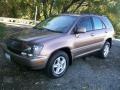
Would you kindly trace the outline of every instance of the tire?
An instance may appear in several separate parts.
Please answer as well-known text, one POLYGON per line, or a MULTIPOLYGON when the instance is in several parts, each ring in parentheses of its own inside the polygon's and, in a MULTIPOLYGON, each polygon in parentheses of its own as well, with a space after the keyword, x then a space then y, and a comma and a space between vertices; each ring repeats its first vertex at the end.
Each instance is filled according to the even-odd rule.
POLYGON ((46 67, 46 71, 47 75, 51 78, 58 78, 64 75, 64 74, 67 70, 69 65, 69 58, 67 54, 68 53, 66 53, 63 51, 58 51, 54 53, 50 58, 48 62, 46 67))
POLYGON ((107 58, 110 50, 110 42, 106 41, 103 47, 99 52, 99 53, 100 58, 104 58, 103 59, 107 58))

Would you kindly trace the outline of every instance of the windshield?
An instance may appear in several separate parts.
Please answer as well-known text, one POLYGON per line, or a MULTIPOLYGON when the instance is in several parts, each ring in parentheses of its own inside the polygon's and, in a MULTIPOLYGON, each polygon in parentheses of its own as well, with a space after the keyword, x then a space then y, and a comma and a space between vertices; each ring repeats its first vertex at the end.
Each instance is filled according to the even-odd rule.
POLYGON ((75 22, 76 18, 75 16, 59 16, 55 17, 49 18, 43 21, 37 25, 36 24, 35 28, 40 29, 46 29, 50 31, 63 33, 67 32, 70 27, 71 27, 74 22, 75 22))

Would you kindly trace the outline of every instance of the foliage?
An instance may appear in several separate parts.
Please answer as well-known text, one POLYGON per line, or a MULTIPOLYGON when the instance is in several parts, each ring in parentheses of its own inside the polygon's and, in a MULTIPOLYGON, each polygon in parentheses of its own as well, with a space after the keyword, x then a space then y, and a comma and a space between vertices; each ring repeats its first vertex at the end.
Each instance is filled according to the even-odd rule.
POLYGON ((92 13, 104 15, 108 16, 113 23, 115 29, 118 35, 119 33, 120 35, 120 4, 120 0, 0 0, 0 16, 9 17, 17 18, 34 19, 35 15, 35 10, 36 6, 38 7, 37 20, 42 20, 50 16, 56 15, 61 13, 65 13, 69 12, 74 13, 92 13))
POLYGON ((3 39, 5 35, 5 24, 0 23, 0 39, 3 39))

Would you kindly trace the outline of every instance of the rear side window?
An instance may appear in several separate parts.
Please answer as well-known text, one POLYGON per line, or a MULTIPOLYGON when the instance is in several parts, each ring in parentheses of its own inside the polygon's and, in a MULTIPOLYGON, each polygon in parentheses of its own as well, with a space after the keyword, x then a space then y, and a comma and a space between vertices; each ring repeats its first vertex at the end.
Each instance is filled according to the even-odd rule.
POLYGON ((105 17, 102 17, 102 19, 107 28, 113 28, 113 27, 110 21, 107 17, 103 16, 105 17))
POLYGON ((82 17, 79 22, 78 25, 78 27, 85 27, 87 31, 89 31, 93 30, 92 25, 91 18, 89 17, 82 17))
POLYGON ((105 26, 102 22, 98 17, 93 17, 93 21, 95 30, 97 30, 105 28, 105 26))

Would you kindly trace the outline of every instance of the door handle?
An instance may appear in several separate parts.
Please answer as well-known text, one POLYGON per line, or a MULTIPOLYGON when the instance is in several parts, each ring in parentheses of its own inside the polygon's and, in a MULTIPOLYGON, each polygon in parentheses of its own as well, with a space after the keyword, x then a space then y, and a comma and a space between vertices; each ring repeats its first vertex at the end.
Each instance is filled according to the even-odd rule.
POLYGON ((95 34, 93 33, 91 33, 91 36, 95 36, 95 34))
POLYGON ((105 33, 108 33, 106 30, 105 33))

